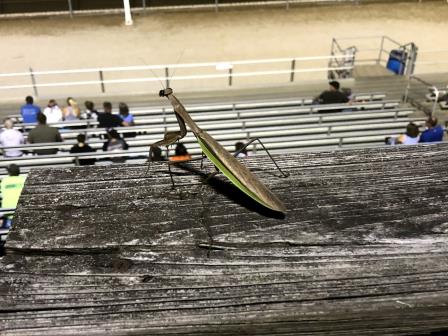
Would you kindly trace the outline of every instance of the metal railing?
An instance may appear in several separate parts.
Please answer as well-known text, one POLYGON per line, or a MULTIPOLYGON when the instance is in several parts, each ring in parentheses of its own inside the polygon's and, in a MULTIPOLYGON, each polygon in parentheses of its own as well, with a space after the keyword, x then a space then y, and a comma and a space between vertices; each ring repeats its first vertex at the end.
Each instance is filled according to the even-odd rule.
POLYGON ((359 37, 345 37, 333 39, 331 49, 332 54, 336 54, 341 53, 349 47, 356 46, 356 65, 371 64, 376 64, 386 67, 392 50, 401 49, 404 51, 406 58, 405 62, 406 66, 404 74, 408 76, 414 74, 437 73, 448 73, 448 49, 442 48, 428 50, 416 49, 415 45, 411 43, 403 44, 387 36, 363 36, 359 37))
POLYGON ((391 50, 399 48, 403 45, 402 44, 388 36, 382 35, 375 35, 371 36, 340 37, 333 38, 331 49, 333 51, 340 52, 356 45, 357 52, 356 59, 357 63, 377 64, 386 66, 391 50))
MULTIPOLYGON (((168 11, 191 10, 207 10, 218 11, 222 9, 232 8, 253 7, 278 7, 288 9, 295 5, 318 3, 339 3, 344 2, 358 5, 366 0, 267 0, 249 1, 233 0, 235 1, 209 0, 207 4, 203 2, 186 4, 180 0, 169 5, 163 4, 163 1, 137 0, 131 2, 132 12, 137 13, 143 13, 151 11, 168 11)), ((32 1, 22 1, 9 2, 7 6, 0 7, 0 17, 42 16, 49 15, 69 15, 71 18, 78 14, 82 15, 91 14, 109 14, 123 13, 123 8, 118 5, 110 5, 102 9, 96 9, 95 1, 79 2, 72 0, 55 0, 49 3, 48 1, 32 1)), ((410 2, 424 2, 421 0, 407 0, 410 2)))
POLYGON ((355 57, 357 50, 356 46, 351 46, 344 49, 342 48, 335 38, 333 37, 331 47, 331 56, 333 56, 329 61, 329 68, 348 66, 353 68, 348 70, 344 70, 328 71, 328 79, 345 78, 351 78, 353 74, 353 69, 355 62, 355 57))
POLYGON ((43 89, 55 88, 87 86, 92 95, 96 93, 91 90, 96 87, 97 93, 105 93, 110 86, 120 85, 120 94, 126 93, 126 87, 131 93, 135 93, 135 84, 152 82, 167 87, 174 81, 187 81, 190 88, 195 83, 197 87, 206 80, 219 80, 219 85, 226 87, 233 86, 238 79, 267 76, 276 78, 283 82, 295 82, 297 74, 314 73, 325 73, 329 71, 336 71, 351 70, 353 66, 344 66, 328 68, 326 64, 330 59, 344 58, 348 55, 334 56, 294 57, 287 58, 199 63, 182 64, 147 65, 120 67, 110 67, 64 70, 36 71, 31 68, 27 72, 5 73, 0 74, 0 80, 5 79, 11 84, 5 85, 0 85, 0 91, 13 90, 23 90, 27 92, 32 89, 37 97, 43 89), (76 75, 80 79, 70 81, 65 79, 72 75, 76 75), (183 75, 176 74, 180 71, 188 71, 183 75), (51 82, 46 79, 55 77, 51 82), (159 77, 156 72, 163 73, 159 77), (28 83, 22 82, 28 78, 28 83), (122 75, 132 74, 131 77, 122 75), (152 76, 145 76, 149 72, 152 76))
POLYGON ((434 116, 436 111, 440 95, 440 91, 437 86, 422 79, 414 75, 409 77, 407 86, 404 94, 403 101, 411 104, 424 112, 429 116, 434 116), (428 94, 432 96, 432 98, 428 100, 428 94))
POLYGON ((334 38, 332 42, 331 53, 334 54, 343 53, 349 50, 354 50, 356 53, 356 61, 357 65, 380 65, 386 67, 388 67, 392 54, 395 50, 394 60, 400 63, 399 69, 395 69, 398 74, 408 76, 413 74, 415 67, 418 47, 413 43, 402 44, 387 36, 383 35, 381 36, 368 36, 356 37, 334 38))

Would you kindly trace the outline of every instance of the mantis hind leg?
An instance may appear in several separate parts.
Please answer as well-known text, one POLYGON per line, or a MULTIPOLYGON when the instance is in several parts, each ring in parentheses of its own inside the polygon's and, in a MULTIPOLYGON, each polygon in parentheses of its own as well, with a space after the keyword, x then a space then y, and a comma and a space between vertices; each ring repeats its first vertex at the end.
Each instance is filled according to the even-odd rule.
POLYGON ((287 177, 290 175, 289 174, 284 172, 279 166, 268 150, 259 138, 251 138, 249 141, 244 144, 244 146, 234 153, 234 157, 236 157, 242 152, 251 144, 256 141, 260 142, 259 143, 266 152, 271 160, 274 164, 278 170, 282 175, 282 177, 287 177))
MULTIPOLYGON (((241 148, 232 155, 236 157, 242 152, 251 144, 257 140, 266 152, 271 160, 284 178, 288 177, 289 175, 290 174, 284 172, 279 166, 268 150, 259 138, 251 138, 249 141, 244 144, 242 148, 241 148)), ((207 183, 212 177, 213 177, 220 173, 216 167, 216 171, 212 173, 210 173, 206 180, 207 183)))

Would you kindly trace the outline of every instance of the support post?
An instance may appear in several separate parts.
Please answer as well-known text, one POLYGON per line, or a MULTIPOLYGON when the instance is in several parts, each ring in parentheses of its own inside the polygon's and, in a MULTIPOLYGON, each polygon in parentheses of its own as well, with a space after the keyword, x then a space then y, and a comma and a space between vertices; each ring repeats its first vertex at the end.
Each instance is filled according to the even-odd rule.
POLYGON ((286 10, 289 10, 290 6, 290 4, 289 0, 287 0, 286 3, 286 10))
POLYGON ((432 89, 435 94, 435 97, 433 105, 431 111, 431 117, 434 117, 435 115, 435 111, 436 111, 439 98, 440 94, 439 89, 438 91, 437 87, 433 86, 432 89))
POLYGON ((384 47, 384 36, 382 36, 381 40, 380 49, 377 61, 376 60, 376 64, 380 64, 383 51, 384 47))
POLYGON ((169 88, 170 86, 169 73, 169 69, 167 66, 165 69, 166 86, 166 88, 169 88))
POLYGON ((130 5, 130 1, 128 0, 123 0, 125 16, 125 24, 128 25, 132 25, 133 23, 131 11, 130 5))
POLYGON ((233 69, 231 68, 230 67, 228 71, 229 73, 229 80, 228 82, 229 86, 232 86, 232 77, 233 69))
POLYGON ((146 0, 142 0, 142 6, 144 11, 146 12, 146 0))
POLYGON ((101 89, 102 93, 105 93, 105 87, 104 82, 103 71, 101 70, 99 70, 99 78, 101 83, 100 86, 101 84, 101 89))
POLYGON ((38 92, 36 84, 35 75, 34 77, 33 69, 30 67, 29 69, 31 80, 33 86, 34 94, 37 98, 38 95, 38 92))
POLYGON ((219 0, 215 0, 215 12, 218 12, 219 10, 219 0))
POLYGON ((408 77, 408 79, 407 84, 403 98, 403 102, 406 103, 408 102, 410 89, 411 89, 411 84, 412 76, 408 77))
POLYGON ((68 0, 68 4, 69 14, 72 19, 73 17, 73 11, 72 0, 68 0))
POLYGON ((290 78, 290 82, 293 82, 294 81, 295 73, 295 65, 296 61, 294 58, 291 63, 291 69, 290 78))

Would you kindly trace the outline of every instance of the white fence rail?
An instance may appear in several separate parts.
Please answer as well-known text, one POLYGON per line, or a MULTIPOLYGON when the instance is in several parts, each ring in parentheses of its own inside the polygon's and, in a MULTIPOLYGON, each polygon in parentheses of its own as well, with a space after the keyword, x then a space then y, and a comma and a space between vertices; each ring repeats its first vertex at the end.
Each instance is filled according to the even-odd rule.
MULTIPOLYGON (((336 3, 351 3, 357 5, 366 2, 373 2, 376 0, 281 0, 247 1, 235 1, 209 0, 207 4, 202 2, 197 4, 192 3, 183 5, 181 0, 179 4, 163 5, 153 4, 148 0, 140 0, 131 10, 135 13, 140 13, 148 11, 169 11, 192 10, 209 10, 218 11, 222 9, 249 7, 279 7, 288 9, 296 5, 318 3, 325 3, 329 4, 336 3)), ((74 4, 79 6, 79 3, 72 0, 61 0, 57 1, 53 1, 54 9, 50 6, 38 11, 30 11, 26 5, 27 12, 20 12, 20 8, 9 13, 0 13, 0 17, 20 17, 29 16, 68 15, 72 17, 78 14, 84 15, 88 14, 92 15, 99 14, 118 14, 124 12, 124 8, 85 9, 78 9, 74 4)), ((14 3, 20 7, 21 2, 23 7, 28 1, 23 1, 18 0, 14 3)), ((408 0, 408 2, 419 3, 426 2, 423 0, 408 0)), ((48 1, 42 1, 42 6, 48 6, 48 1)), ((440 0, 444 2, 448 2, 448 0, 440 0)))
POLYGON ((60 96, 64 88, 77 86, 76 95, 82 95, 81 88, 82 86, 88 95, 97 95, 103 93, 122 94, 142 93, 171 86, 174 81, 176 88, 186 88, 190 91, 206 89, 221 89, 232 86, 240 87, 267 84, 275 84, 293 82, 300 79, 326 79, 329 70, 349 70, 353 67, 327 67, 328 61, 340 56, 316 56, 314 57, 296 57, 273 59, 251 60, 186 64, 173 64, 145 66, 111 67, 65 70, 37 71, 30 68, 27 72, 6 73, 0 74, 0 95, 11 95, 12 89, 17 95, 22 96, 33 91, 35 96, 60 96), (153 83, 152 86, 142 86, 141 83, 153 83))

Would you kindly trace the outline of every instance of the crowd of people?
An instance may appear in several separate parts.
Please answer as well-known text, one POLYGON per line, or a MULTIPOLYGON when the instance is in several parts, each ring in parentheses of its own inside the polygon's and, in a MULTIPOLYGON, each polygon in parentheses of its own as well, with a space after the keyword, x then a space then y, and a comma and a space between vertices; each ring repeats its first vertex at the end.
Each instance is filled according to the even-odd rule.
MULTIPOLYGON (((3 147, 19 147, 25 143, 32 144, 62 142, 63 140, 61 133, 64 128, 59 129, 50 125, 65 122, 80 120, 93 120, 98 121, 98 127, 107 129, 106 141, 103 147, 103 151, 114 151, 118 149, 127 149, 128 145, 115 129, 123 126, 128 127, 135 125, 134 117, 130 112, 128 105, 124 102, 119 103, 119 115, 112 114, 112 104, 107 101, 103 103, 103 112, 98 112, 95 108, 94 102, 88 101, 84 103, 85 109, 81 110, 76 101, 71 97, 67 98, 65 107, 61 108, 54 99, 50 99, 46 107, 42 110, 39 106, 34 103, 34 98, 28 95, 25 99, 25 103, 20 109, 20 114, 25 130, 28 123, 36 126, 30 130, 26 139, 21 131, 14 128, 14 121, 10 118, 4 119, 4 128, 0 135, 0 145, 3 147)), ((81 134, 78 137, 78 143, 69 151, 72 153, 84 153, 92 152, 96 151, 86 144, 86 136, 81 134)), ((4 157, 14 158, 24 155, 25 151, 18 149, 4 149, 3 152, 4 157)), ((32 151, 34 154, 43 155, 57 154, 58 148, 52 148, 50 149, 36 149, 32 151)), ((78 164, 92 164, 93 160, 80 160, 78 164)), ((135 136, 134 132, 126 132, 123 137, 128 137, 135 136)), ((80 126, 67 126, 75 129, 80 126)))
POLYGON ((19 109, 23 124, 32 124, 38 121, 37 117, 39 113, 43 113, 46 117, 49 124, 57 123, 65 121, 88 120, 98 120, 99 124, 99 127, 107 128, 123 126, 134 126, 134 118, 129 109, 128 104, 121 102, 119 104, 119 115, 112 114, 112 103, 107 101, 103 103, 103 112, 99 112, 97 111, 93 102, 89 101, 84 101, 84 110, 81 109, 75 99, 71 97, 66 98, 66 106, 61 108, 54 99, 50 99, 42 112, 40 106, 36 105, 32 96, 27 96, 25 99, 25 104, 19 109))
MULTIPOLYGON (((414 145, 420 143, 439 142, 443 140, 444 132, 444 128, 438 124, 438 118, 431 116, 425 121, 425 128, 421 133, 419 128, 420 127, 411 121, 407 126, 405 132, 397 137, 385 137, 385 143, 389 145, 414 145)), ((331 81, 329 84, 329 89, 324 91, 314 99, 313 103, 318 104, 342 104, 346 103, 350 104, 352 101, 352 94, 350 89, 340 89, 340 83, 336 81, 331 81)), ((333 112, 341 111, 339 110, 334 110, 333 112)))
POLYGON ((389 145, 415 145, 419 143, 439 142, 443 140, 444 132, 444 128, 438 123, 438 119, 435 117, 429 117, 425 123, 425 130, 420 133, 419 126, 412 122, 407 125, 405 132, 397 137, 385 137, 385 143, 389 145))

